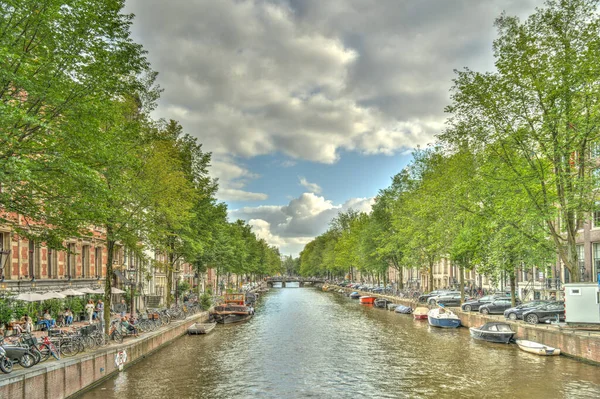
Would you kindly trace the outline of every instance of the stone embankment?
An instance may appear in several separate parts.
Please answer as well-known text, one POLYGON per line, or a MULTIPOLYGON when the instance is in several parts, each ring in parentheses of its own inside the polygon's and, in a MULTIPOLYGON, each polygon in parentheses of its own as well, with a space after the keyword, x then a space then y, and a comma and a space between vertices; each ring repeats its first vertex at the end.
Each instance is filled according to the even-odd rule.
POLYGON ((117 359, 123 361, 126 352, 125 368, 171 342, 186 333, 188 327, 196 322, 204 320, 208 317, 208 312, 201 312, 182 321, 173 322, 155 331, 146 333, 137 338, 126 338, 122 344, 112 344, 107 347, 73 357, 39 364, 29 369, 16 370, 12 373, 7 375, 0 375, 0 398, 21 399, 58 399, 67 398, 95 385, 119 371, 117 359))
MULTIPOLYGON (((465 312, 458 308, 450 308, 461 318, 461 324, 465 327, 481 326, 487 322, 494 321, 504 321, 511 325, 512 329, 517 332, 514 338, 529 340, 537 342, 553 347, 560 348, 561 354, 584 361, 600 365, 600 332, 585 331, 569 329, 568 327, 546 324, 531 325, 521 321, 511 321, 507 320, 501 315, 484 315, 477 312, 465 312)), ((387 299, 393 302, 413 307, 418 306, 427 306, 424 304, 419 304, 414 300, 386 295, 382 295, 365 292, 361 295, 372 295, 381 298, 387 299)), ((332 285, 333 291, 336 291, 342 288, 332 285)), ((347 293, 355 290, 343 289, 347 293)))

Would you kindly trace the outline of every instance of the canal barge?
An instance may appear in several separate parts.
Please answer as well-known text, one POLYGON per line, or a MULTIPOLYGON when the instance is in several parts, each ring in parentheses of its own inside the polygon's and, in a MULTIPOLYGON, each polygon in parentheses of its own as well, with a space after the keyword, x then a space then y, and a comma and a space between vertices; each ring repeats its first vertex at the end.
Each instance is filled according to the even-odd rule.
POLYGON ((427 315, 429 325, 436 327, 445 328, 456 328, 460 326, 461 322, 458 316, 451 311, 447 309, 441 307, 430 310, 427 315))
POLYGON ((225 294, 223 304, 215 306, 210 314, 211 319, 220 324, 227 324, 245 321, 250 319, 254 313, 253 307, 246 305, 245 294, 225 294))
POLYGON ((470 334, 473 338, 490 342, 503 343, 509 343, 510 341, 516 333, 516 332, 511 329, 509 324, 500 322, 489 322, 479 327, 470 327, 470 334))

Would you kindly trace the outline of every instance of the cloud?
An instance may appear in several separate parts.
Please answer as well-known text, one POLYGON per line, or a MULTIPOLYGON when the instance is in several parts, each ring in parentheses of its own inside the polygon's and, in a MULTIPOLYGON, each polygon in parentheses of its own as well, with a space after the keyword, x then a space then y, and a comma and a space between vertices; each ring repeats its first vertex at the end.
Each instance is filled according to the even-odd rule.
POLYGON ((219 188, 217 196, 218 199, 224 201, 262 201, 268 199, 268 195, 263 193, 257 193, 236 189, 219 188))
POLYGON ((148 58, 159 72, 159 83, 166 89, 160 101, 158 116, 175 117, 214 154, 236 157, 249 157, 280 152, 292 158, 331 164, 337 162, 341 149, 368 154, 393 154, 430 143, 441 128, 454 69, 465 67, 492 69, 491 42, 494 36, 493 19, 505 8, 509 14, 524 14, 543 1, 508 0, 489 2, 462 0, 403 2, 395 0, 219 0, 127 0, 127 8, 137 15, 132 30, 149 52, 148 58))
POLYGON ((344 212, 353 209, 360 212, 369 213, 374 202, 374 198, 353 198, 341 204, 336 205, 331 201, 312 193, 304 193, 297 198, 292 199, 287 205, 279 206, 269 206, 247 207, 230 211, 229 216, 231 220, 241 219, 247 220, 259 237, 264 239, 272 245, 278 246, 283 254, 291 254, 295 256, 299 253, 306 243, 326 231, 331 220, 340 212, 344 212))
POLYGON ((256 179, 260 177, 259 175, 250 171, 242 165, 238 163, 234 160, 226 156, 217 156, 212 162, 212 166, 209 171, 212 177, 218 179, 219 183, 219 189, 217 193, 217 199, 224 201, 260 201, 268 199, 268 195, 264 193, 256 193, 243 190, 250 180, 256 179))
POLYGON ((299 181, 301 186, 305 187, 307 189, 311 192, 316 194, 320 194, 322 192, 322 188, 317 184, 315 183, 311 183, 306 180, 306 178, 302 177, 299 176, 299 181))

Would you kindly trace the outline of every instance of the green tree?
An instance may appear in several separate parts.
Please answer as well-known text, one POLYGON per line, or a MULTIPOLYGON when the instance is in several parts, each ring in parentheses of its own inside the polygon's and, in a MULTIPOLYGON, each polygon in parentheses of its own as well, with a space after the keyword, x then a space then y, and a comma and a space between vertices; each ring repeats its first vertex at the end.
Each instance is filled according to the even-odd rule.
POLYGON ((600 70, 596 67, 600 54, 600 23, 597 0, 547 0, 545 8, 540 8, 524 22, 504 14, 496 20, 499 36, 494 45, 497 72, 483 73, 466 70, 457 73, 452 92, 452 105, 446 109, 451 115, 449 122, 451 127, 441 138, 450 143, 469 142, 472 147, 490 147, 489 155, 504 163, 511 174, 511 183, 520 186, 527 195, 529 206, 545 224, 546 233, 553 242, 561 260, 571 274, 573 281, 580 281, 581 277, 577 262, 576 239, 578 224, 593 208, 598 181, 591 172, 595 167, 599 137, 597 126, 600 120, 600 87, 596 84, 600 77, 600 70))
POLYGON ((35 1, 7 0, 0 3, 0 113, 2 120, 0 131, 0 180, 3 186, 0 195, 0 207, 7 212, 0 215, 0 224, 11 225, 20 234, 41 238, 52 246, 59 246, 63 237, 76 235, 89 223, 90 197, 81 194, 96 192, 101 178, 89 163, 90 155, 107 140, 100 126, 104 121, 105 106, 120 97, 144 90, 143 81, 138 77, 150 71, 142 47, 131 40, 129 30, 133 16, 121 13, 125 0, 92 1, 88 0, 57 0, 35 1), (30 223, 23 230, 14 213, 25 216, 30 223))

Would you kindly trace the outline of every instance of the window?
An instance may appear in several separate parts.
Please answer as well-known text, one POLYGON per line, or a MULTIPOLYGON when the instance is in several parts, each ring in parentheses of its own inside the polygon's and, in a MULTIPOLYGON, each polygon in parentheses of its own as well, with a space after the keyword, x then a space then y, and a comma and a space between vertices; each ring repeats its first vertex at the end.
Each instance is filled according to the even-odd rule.
POLYGON ((101 276, 102 274, 102 247, 96 247, 95 250, 95 272, 96 276, 101 276))
POLYGON ((577 245, 577 263, 582 275, 581 277, 583 278, 583 275, 585 271, 585 258, 584 245, 577 245))
POLYGON ((75 276, 74 270, 75 262, 75 243, 69 243, 67 246, 68 251, 67 256, 67 263, 66 274, 67 278, 74 278, 75 276))
POLYGON ((571 288, 569 293, 571 294, 569 295, 581 295, 581 292, 579 288, 571 288))
POLYGON ((568 268, 563 266, 564 270, 564 281, 565 283, 569 283, 570 281, 570 272, 568 268))
POLYGON ((47 252, 47 277, 50 278, 56 277, 57 273, 57 271, 53 270, 56 264, 55 259, 54 261, 55 251, 48 247, 47 252))
POLYGON ((28 257, 29 262, 28 273, 28 278, 32 278, 36 277, 37 255, 37 250, 36 246, 35 241, 31 240, 29 240, 29 250, 28 254, 29 258, 28 257))
POLYGON ((89 245, 84 245, 83 244, 81 254, 82 252, 82 265, 81 276, 84 277, 89 276, 90 273, 89 268, 90 265, 89 260, 90 251, 89 250, 89 245))

